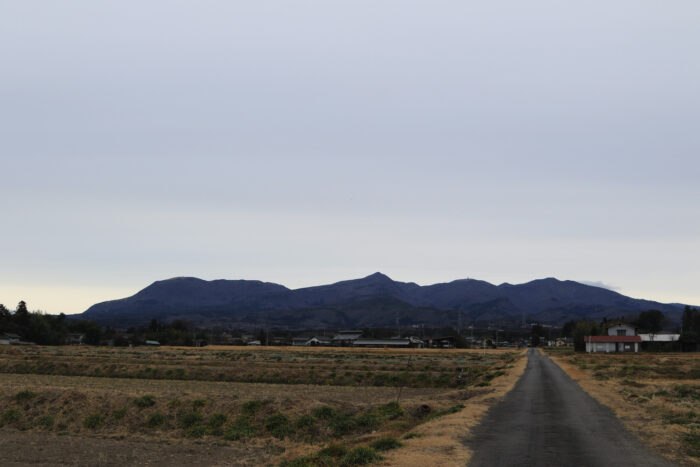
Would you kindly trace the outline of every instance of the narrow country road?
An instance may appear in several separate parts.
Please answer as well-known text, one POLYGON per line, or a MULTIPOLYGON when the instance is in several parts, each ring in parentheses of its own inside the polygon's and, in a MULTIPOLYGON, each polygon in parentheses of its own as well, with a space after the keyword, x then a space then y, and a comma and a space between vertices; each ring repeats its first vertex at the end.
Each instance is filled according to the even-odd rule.
POLYGON ((526 371, 513 389, 503 401, 491 408, 466 444, 475 452, 468 466, 475 467, 522 466, 668 466, 672 464, 650 453, 635 436, 628 432, 612 412, 589 396, 551 360, 534 349, 529 349, 526 371))

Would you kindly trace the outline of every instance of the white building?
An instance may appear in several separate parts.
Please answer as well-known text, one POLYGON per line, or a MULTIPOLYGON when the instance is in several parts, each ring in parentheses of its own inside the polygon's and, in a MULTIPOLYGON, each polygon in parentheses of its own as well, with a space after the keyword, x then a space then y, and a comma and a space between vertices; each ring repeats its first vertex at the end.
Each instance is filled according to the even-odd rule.
POLYGON ((655 334, 639 334, 639 336, 643 342, 676 342, 680 339, 680 334, 666 333, 659 333, 655 334))
POLYGON ((585 336, 584 339, 587 353, 598 352, 603 352, 607 353, 614 352, 639 352, 639 345, 642 341, 639 336, 627 336, 623 335, 619 336, 609 336, 585 336))

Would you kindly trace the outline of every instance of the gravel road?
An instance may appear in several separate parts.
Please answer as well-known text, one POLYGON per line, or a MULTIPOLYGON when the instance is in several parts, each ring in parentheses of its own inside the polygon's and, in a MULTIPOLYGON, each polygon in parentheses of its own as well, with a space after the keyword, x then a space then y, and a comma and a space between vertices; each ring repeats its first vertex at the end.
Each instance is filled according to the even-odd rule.
POLYGON ((650 453, 635 436, 628 432, 612 412, 589 396, 551 360, 534 349, 529 349, 526 371, 513 389, 502 402, 492 408, 466 444, 475 452, 469 467, 525 466, 671 466, 672 464, 650 453))

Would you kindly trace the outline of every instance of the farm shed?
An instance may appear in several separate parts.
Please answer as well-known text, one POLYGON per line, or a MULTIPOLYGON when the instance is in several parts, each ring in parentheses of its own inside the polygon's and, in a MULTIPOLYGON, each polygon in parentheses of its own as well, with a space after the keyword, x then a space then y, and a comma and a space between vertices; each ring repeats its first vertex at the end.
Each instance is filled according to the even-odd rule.
POLYGON ((407 338, 378 339, 364 338, 357 339, 353 343, 353 347, 379 347, 404 348, 415 347, 422 348, 424 345, 423 341, 414 337, 407 338))
POLYGON ((306 342, 305 346, 330 346, 332 341, 330 337, 322 336, 314 336, 306 342))
POLYGON ((639 345, 642 341, 639 336, 611 335, 607 336, 585 336, 584 339, 587 353, 602 352, 608 353, 611 352, 639 352, 639 345))
POLYGON ((359 339, 362 335, 362 330, 340 330, 332 339, 332 345, 339 346, 343 346, 352 345, 355 340, 359 339))
POLYGON ((644 334, 639 334, 639 336, 643 342, 677 342, 680 338, 680 334, 674 333, 664 333, 648 334, 650 333, 644 334))

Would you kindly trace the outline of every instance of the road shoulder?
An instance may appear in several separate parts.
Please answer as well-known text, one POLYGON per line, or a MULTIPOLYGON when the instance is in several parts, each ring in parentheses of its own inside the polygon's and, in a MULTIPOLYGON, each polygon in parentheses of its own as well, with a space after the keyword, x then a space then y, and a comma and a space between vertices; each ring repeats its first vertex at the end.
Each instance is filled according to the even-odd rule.
POLYGON ((488 392, 477 395, 464 401, 465 408, 456 413, 444 416, 421 425, 412 431, 417 436, 407 440, 402 440, 405 446, 387 454, 381 465, 387 466, 439 465, 446 467, 465 466, 469 461, 473 453, 466 445, 466 441, 471 435, 472 431, 480 422, 490 408, 504 398, 507 393, 511 391, 525 371, 528 360, 526 353, 527 349, 524 349, 512 367, 502 376, 497 377, 493 380, 488 392))
POLYGON ((684 451, 681 440, 685 434, 679 426, 665 423, 660 414, 665 410, 652 401, 629 396, 623 389, 619 381, 597 379, 590 368, 583 369, 572 363, 566 357, 546 352, 542 353, 547 356, 556 364, 589 395, 603 405, 610 409, 623 424, 627 430, 633 434, 651 451, 678 465, 686 466, 695 466, 700 465, 697 457, 691 457, 684 451))

